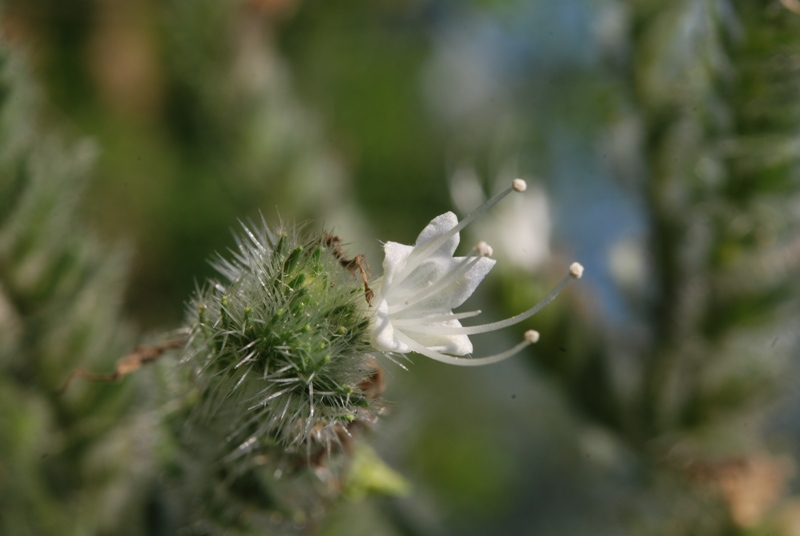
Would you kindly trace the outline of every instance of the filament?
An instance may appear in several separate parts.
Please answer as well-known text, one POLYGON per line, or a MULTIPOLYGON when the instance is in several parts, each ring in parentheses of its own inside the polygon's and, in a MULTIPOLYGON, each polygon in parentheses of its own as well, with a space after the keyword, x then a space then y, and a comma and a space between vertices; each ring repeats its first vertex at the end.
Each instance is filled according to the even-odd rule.
POLYGON ((524 340, 506 351, 488 356, 479 358, 460 358, 440 353, 430 349, 415 341, 403 333, 396 333, 397 338, 402 342, 406 344, 414 351, 429 358, 448 364, 460 366, 480 366, 492 364, 506 359, 515 355, 525 348, 538 340, 538 332, 531 330, 525 333, 524 340))
POLYGON ((548 295, 534 306, 528 310, 504 320, 475 326, 458 327, 454 326, 431 325, 427 322, 420 322, 416 325, 410 323, 403 326, 403 330, 426 334, 457 335, 467 335, 485 333, 505 328, 514 325, 527 319, 534 315, 551 302, 569 282, 574 277, 569 273, 548 295))
POLYGON ((442 235, 435 239, 414 248, 405 267, 400 272, 395 279, 401 281, 406 277, 432 253, 436 251, 450 239, 473 221, 479 216, 514 191, 520 192, 525 190, 524 181, 516 179, 511 187, 504 190, 488 200, 482 205, 468 214, 452 228, 442 235))
POLYGON ((425 323, 444 322, 473 317, 482 313, 478 310, 473 311, 429 316, 421 318, 401 318, 392 320, 392 324, 395 326, 399 326, 419 324, 423 319, 425 323))

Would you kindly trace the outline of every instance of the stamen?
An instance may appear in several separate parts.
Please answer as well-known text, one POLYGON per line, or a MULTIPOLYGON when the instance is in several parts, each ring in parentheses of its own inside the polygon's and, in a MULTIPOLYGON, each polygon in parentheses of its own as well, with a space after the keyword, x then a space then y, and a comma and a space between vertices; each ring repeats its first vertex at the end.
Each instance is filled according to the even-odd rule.
POLYGON ((396 326, 424 324, 430 324, 436 322, 443 322, 473 317, 482 313, 479 309, 474 311, 457 313, 439 315, 435 315, 424 317, 404 318, 394 319, 392 324, 396 326))
POLYGON ((524 333, 524 336, 525 340, 526 340, 532 344, 538 342, 539 338, 540 340, 540 335, 538 331, 533 330, 529 330, 524 333))
POLYGON ((409 325, 403 329, 425 334, 456 335, 467 335, 484 333, 500 329, 514 325, 527 319, 534 315, 551 302, 569 282, 574 277, 570 273, 542 300, 530 309, 524 312, 504 320, 491 323, 473 326, 460 327, 442 326, 418 325, 409 325))
POLYGON ((484 242, 480 242, 474 249, 478 255, 465 256, 454 269, 448 271, 444 277, 442 277, 431 284, 422 288, 411 297, 404 300, 401 304, 393 305, 389 304, 389 315, 395 315, 411 307, 437 293, 468 272, 484 257, 491 255, 492 249, 489 245, 484 242))
POLYGON ((515 355, 525 348, 538 340, 538 332, 531 330, 525 333, 524 340, 508 350, 497 354, 479 358, 459 358, 443 354, 430 349, 418 343, 406 335, 401 333, 396 333, 398 339, 408 345, 413 351, 430 358, 444 363, 461 366, 480 366, 492 364, 506 359, 515 355))
POLYGON ((414 249, 406 265, 403 269, 395 278, 395 280, 401 280, 406 277, 432 253, 436 251, 451 238, 462 230, 484 212, 496 204, 501 200, 514 191, 521 192, 526 188, 525 182, 520 179, 515 179, 510 187, 494 196, 479 207, 468 214, 449 231, 435 239, 414 249))
POLYGON ((582 277, 584 270, 583 266, 579 262, 575 262, 571 264, 569 269, 570 275, 573 279, 579 279, 582 277))

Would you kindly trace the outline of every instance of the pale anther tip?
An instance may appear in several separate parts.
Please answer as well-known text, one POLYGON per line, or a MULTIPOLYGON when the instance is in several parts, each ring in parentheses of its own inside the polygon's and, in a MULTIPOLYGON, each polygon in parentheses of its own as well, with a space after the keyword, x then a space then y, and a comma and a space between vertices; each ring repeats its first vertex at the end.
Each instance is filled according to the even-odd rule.
POLYGON ((540 339, 540 335, 538 331, 533 330, 529 330, 524 333, 524 337, 525 341, 531 344, 536 343, 540 339))
POLYGON ((584 268, 579 262, 575 262, 570 265, 569 271, 570 275, 573 279, 579 279, 583 276, 584 268))
POLYGON ((485 242, 481 240, 476 246, 476 250, 479 256, 485 257, 489 257, 493 255, 493 251, 492 247, 485 242))
POLYGON ((522 179, 517 178, 513 180, 512 185, 513 190, 517 191, 518 192, 523 192, 527 189, 527 185, 525 181, 522 179))

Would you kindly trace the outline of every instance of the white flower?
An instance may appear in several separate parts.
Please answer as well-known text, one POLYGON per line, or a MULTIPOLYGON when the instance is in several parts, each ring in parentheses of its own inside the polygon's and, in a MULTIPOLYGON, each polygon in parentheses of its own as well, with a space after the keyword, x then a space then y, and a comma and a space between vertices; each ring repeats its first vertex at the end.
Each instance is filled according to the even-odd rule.
POLYGON ((513 191, 522 192, 527 188, 524 181, 516 179, 511 187, 488 201, 459 222, 454 214, 449 212, 436 217, 422 230, 413 247, 389 241, 384 244, 385 256, 382 277, 372 283, 374 313, 370 322, 371 344, 378 350, 389 353, 405 354, 413 351, 442 362, 459 365, 470 366, 489 364, 508 358, 539 339, 539 334, 532 330, 526 332, 523 341, 509 350, 490 356, 479 358, 455 357, 470 354, 473 347, 468 335, 489 332, 521 322, 537 312, 553 299, 571 278, 580 278, 583 268, 576 262, 570 268, 570 272, 559 285, 538 304, 523 313, 502 321, 476 326, 463 327, 459 320, 478 315, 480 311, 454 313, 453 309, 461 305, 475 290, 494 265, 491 248, 483 242, 478 244, 471 255, 463 257, 453 257, 459 242, 459 232, 478 216, 513 191))

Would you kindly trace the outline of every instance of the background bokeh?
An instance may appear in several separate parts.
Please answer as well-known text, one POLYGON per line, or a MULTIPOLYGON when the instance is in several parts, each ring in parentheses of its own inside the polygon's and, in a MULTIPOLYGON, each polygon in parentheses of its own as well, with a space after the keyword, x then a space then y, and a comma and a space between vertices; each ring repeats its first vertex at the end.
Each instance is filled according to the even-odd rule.
MULTIPOLYGON (((461 369, 414 356, 408 371, 386 361, 388 413, 369 438, 382 458, 412 484, 408 496, 341 501, 318 528, 324 534, 537 534, 800 534, 800 503, 793 475, 800 450, 797 348, 800 191, 799 167, 800 11, 792 0, 402 0, 321 2, 310 0, 5 0, 2 6, 3 41, 23 54, 40 99, 44 125, 93 154, 91 173, 74 213, 100 244, 124 248, 128 276, 119 305, 132 344, 180 326, 188 296, 212 271, 206 259, 233 246, 231 228, 262 213, 269 222, 314 220, 342 237, 350 254, 365 253, 374 273, 381 273, 381 240, 411 243, 430 218, 449 209, 463 215, 518 176, 528 180, 529 191, 501 203, 461 236, 465 246, 483 238, 493 245, 498 265, 472 301, 494 319, 520 312, 546 294, 574 259, 584 263, 587 275, 527 324, 543 334, 535 348, 494 367, 461 369)), ((520 334, 513 330, 476 338, 477 356, 512 345, 520 334)), ((0 493, 11 493, 10 478, 0 462, 0 493)))

